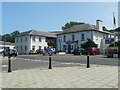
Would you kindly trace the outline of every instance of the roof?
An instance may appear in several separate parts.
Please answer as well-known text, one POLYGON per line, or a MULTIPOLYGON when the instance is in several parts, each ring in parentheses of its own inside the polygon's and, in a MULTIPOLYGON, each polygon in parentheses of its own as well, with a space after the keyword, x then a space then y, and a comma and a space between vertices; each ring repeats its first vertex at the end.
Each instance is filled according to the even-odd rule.
POLYGON ((63 34, 74 33, 78 32, 91 31, 95 31, 103 33, 109 33, 107 34, 111 33, 106 31, 101 31, 97 30, 95 26, 94 25, 86 24, 82 24, 80 25, 75 25, 67 29, 66 29, 58 34, 57 35, 63 34))
POLYGON ((18 37, 28 35, 36 35, 40 36, 51 37, 56 38, 57 36, 53 33, 40 31, 35 30, 31 30, 29 31, 23 32, 16 36, 18 37))
POLYGON ((8 42, 0 41, 0 45, 5 45, 3 44, 8 45, 14 45, 14 43, 8 42))

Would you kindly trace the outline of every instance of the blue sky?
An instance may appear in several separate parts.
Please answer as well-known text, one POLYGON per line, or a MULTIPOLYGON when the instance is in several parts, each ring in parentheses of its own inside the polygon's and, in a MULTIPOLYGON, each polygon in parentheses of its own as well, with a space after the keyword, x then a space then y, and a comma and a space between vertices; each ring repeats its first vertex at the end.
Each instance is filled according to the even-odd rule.
POLYGON ((18 30, 21 32, 27 31, 32 29, 36 30, 47 31, 61 31, 61 27, 68 22, 72 21, 83 22, 95 25, 96 23, 96 19, 99 19, 103 21, 103 25, 107 27, 108 29, 112 29, 113 27, 113 11, 114 11, 116 19, 116 23, 117 22, 118 8, 118 3, 116 2, 3 2, 2 5, 2 33, 0 33, 1 34, 5 34, 10 33, 16 30, 18 30))

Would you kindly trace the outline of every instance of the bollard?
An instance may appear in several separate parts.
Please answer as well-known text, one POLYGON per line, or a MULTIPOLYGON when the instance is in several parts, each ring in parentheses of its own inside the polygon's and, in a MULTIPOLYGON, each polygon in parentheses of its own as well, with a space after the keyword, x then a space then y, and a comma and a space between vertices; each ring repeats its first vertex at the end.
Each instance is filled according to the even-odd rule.
POLYGON ((52 69, 51 60, 51 55, 49 55, 49 69, 52 69))
POLYGON ((89 59, 89 55, 87 55, 87 68, 90 68, 89 59))
POLYGON ((8 59, 8 72, 12 72, 11 69, 11 59, 10 61, 11 56, 9 54, 8 59))

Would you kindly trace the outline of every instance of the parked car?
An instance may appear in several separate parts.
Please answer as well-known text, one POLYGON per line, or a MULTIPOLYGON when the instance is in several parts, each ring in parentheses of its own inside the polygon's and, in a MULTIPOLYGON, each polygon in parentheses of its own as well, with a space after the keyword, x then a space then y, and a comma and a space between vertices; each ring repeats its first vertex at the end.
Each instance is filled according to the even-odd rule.
POLYGON ((37 49, 36 52, 38 54, 43 54, 43 50, 41 49, 37 49))
POLYGON ((6 49, 2 51, 3 56, 5 57, 6 56, 10 56, 8 55, 12 56, 15 56, 15 58, 18 54, 16 49, 6 49))
POLYGON ((100 54, 100 50, 98 48, 94 47, 90 47, 86 49, 86 53, 89 54, 94 54, 92 55, 100 54))
POLYGON ((82 48, 80 48, 81 52, 82 55, 86 54, 86 50, 82 48))
POLYGON ((82 53, 81 54, 81 49, 74 49, 74 51, 72 53, 75 55, 81 55, 82 53))
POLYGON ((29 56, 31 54, 37 54, 36 51, 32 50, 30 50, 29 52, 29 56))

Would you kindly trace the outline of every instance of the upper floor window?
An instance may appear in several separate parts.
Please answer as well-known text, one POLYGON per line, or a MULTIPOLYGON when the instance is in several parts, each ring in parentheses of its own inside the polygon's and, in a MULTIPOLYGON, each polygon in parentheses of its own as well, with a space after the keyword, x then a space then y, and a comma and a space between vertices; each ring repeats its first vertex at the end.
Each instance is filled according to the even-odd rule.
POLYGON ((75 39, 75 35, 72 35, 72 41, 76 40, 75 39))
POLYGON ((64 42, 66 42, 66 36, 63 37, 64 42))
POLYGON ((41 49, 41 46, 39 46, 39 49, 41 49))
POLYGON ((27 41, 27 36, 25 36, 25 41, 27 41))
POLYGON ((22 45, 21 47, 21 52, 22 50, 22 45))
POLYGON ((35 36, 32 37, 34 38, 32 38, 35 43, 35 36))
POLYGON ((25 52, 27 50, 27 46, 25 46, 25 52))
POLYGON ((105 39, 105 34, 103 34, 103 39, 105 39))
POLYGON ((21 43, 22 41, 22 36, 21 38, 21 43))
POLYGON ((32 46, 32 50, 35 51, 35 46, 32 46))
POLYGON ((81 34, 81 40, 84 41, 85 37, 85 35, 83 34, 81 34))
POLYGON ((17 37, 17 41, 18 43, 18 39, 17 37))
POLYGON ((39 40, 41 43, 41 37, 39 35, 39 40))
POLYGON ((62 42, 62 37, 59 37, 59 42, 62 42))

